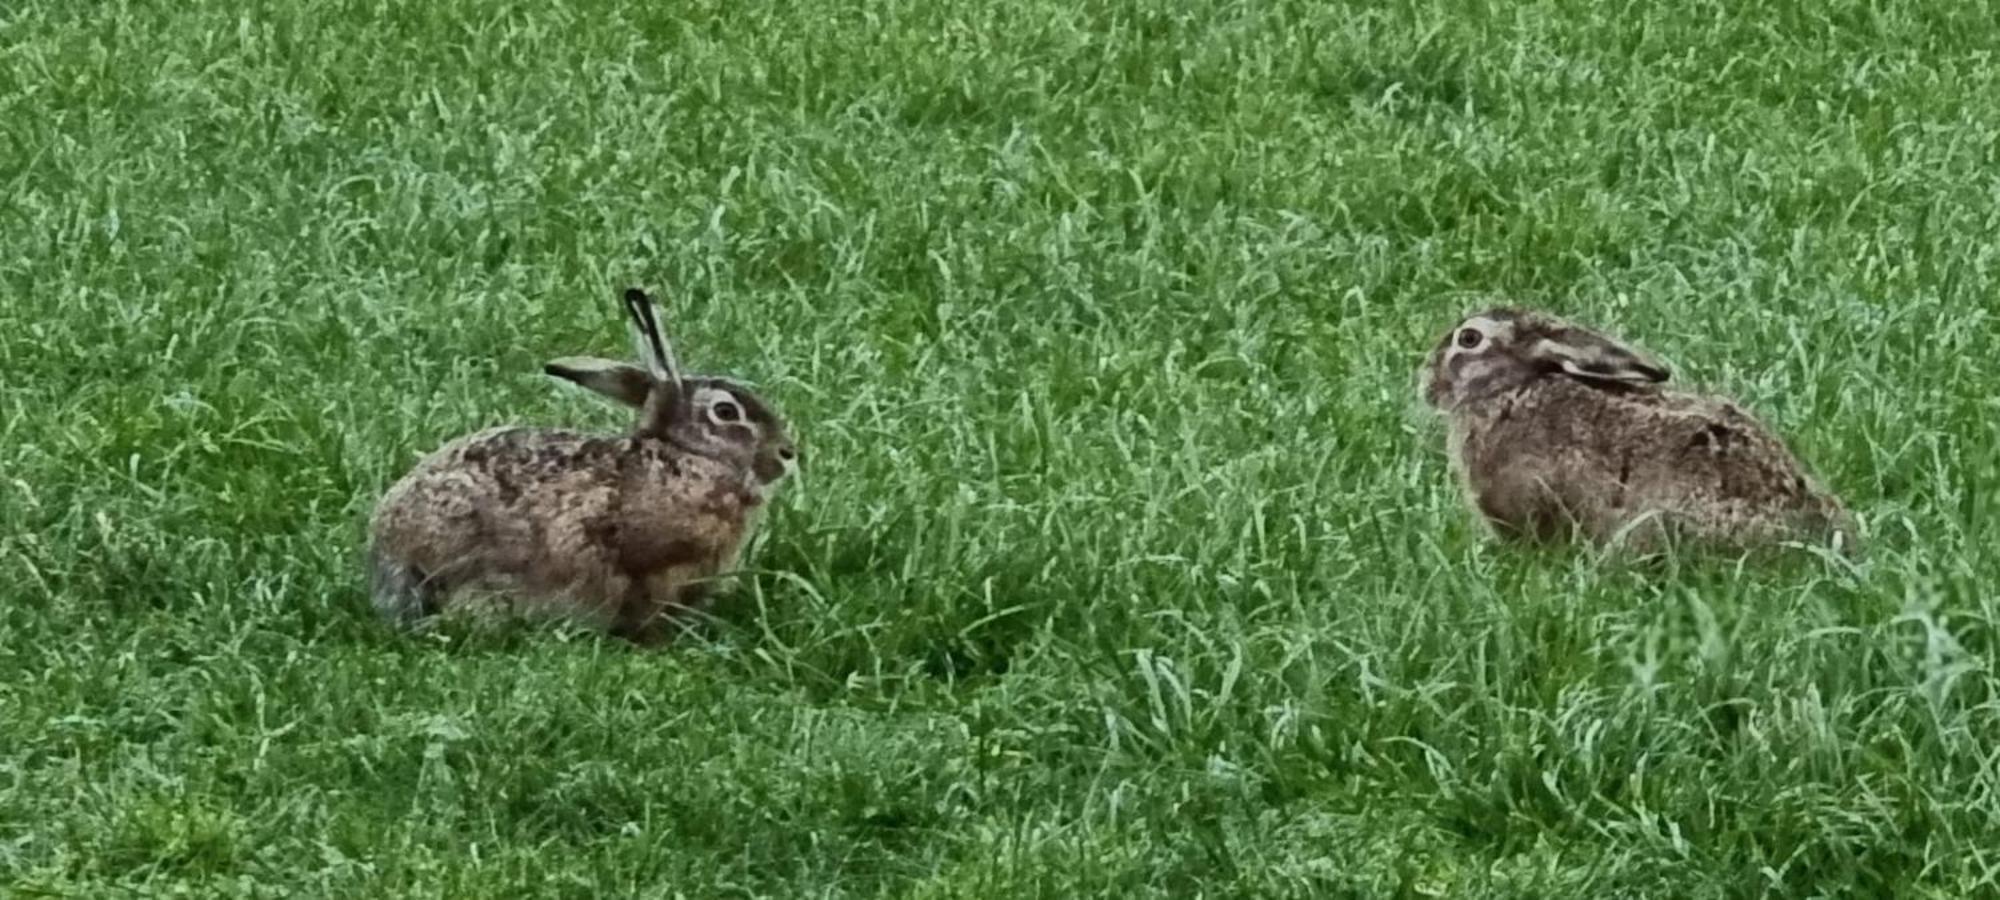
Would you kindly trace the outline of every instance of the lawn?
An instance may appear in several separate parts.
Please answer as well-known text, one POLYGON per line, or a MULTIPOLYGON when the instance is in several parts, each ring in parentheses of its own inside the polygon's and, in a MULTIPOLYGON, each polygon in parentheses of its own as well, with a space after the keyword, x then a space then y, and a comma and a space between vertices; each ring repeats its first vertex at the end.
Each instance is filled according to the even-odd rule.
POLYGON ((506 896, 1955 896, 2000 890, 2000 320, 2000 26, 1978 4, 1878 1, 1677 4, 937 1, 15 2, 0 6, 0 770, 0 883, 17 895, 506 896), (361 557, 373 500, 421 455, 453 436, 503 421, 619 430, 628 413, 539 372, 549 357, 627 352, 615 298, 628 283, 658 291, 688 367, 754 379, 789 417, 806 457, 712 621, 665 653, 540 629, 395 634, 369 611, 361 557), (1492 544, 1468 517, 1412 383, 1425 350, 1463 311, 1502 301, 1546 308, 1619 333, 1670 363, 1678 381, 1732 393, 1772 423, 1865 521, 1871 550, 1857 565, 1802 551, 1768 563, 1685 555, 1652 567, 1492 544))

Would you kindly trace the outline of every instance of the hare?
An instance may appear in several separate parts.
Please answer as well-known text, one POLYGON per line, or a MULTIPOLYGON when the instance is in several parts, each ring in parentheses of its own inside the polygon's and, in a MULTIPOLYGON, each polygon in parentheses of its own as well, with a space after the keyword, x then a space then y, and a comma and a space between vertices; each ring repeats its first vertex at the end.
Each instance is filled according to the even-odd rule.
POLYGON ((1574 536, 1650 554, 1677 538, 1742 549, 1794 540, 1827 542, 1852 553, 1858 540, 1853 519, 1841 502, 1819 485, 1777 436, 1729 399, 1667 389, 1668 369, 1612 337, 1540 312, 1499 307, 1468 316, 1438 340, 1419 376, 1420 395, 1448 422, 1450 456, 1472 506, 1503 536, 1541 540, 1574 536))
POLYGON ((733 567, 764 505, 798 465, 799 455, 780 416, 747 386, 721 377, 682 375, 647 294, 634 288, 623 295, 630 329, 645 367, 576 356, 548 362, 543 371, 638 409, 636 424, 626 435, 590 435, 564 430, 511 426, 492 428, 453 441, 425 458, 382 496, 370 523, 373 604, 386 619, 410 627, 439 612, 495 600, 502 610, 540 614, 611 633, 639 644, 659 644, 685 614, 702 609, 713 577, 733 567))

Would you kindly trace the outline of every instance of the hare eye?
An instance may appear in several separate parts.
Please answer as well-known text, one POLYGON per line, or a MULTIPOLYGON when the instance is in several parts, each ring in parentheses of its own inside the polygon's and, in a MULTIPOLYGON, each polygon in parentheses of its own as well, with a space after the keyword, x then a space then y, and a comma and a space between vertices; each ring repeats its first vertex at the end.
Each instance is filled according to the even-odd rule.
POLYGON ((793 461, 796 457, 796 451, 789 447, 782 447, 777 451, 777 455, 783 460, 788 461, 793 461))
POLYGON ((1466 349, 1472 349, 1478 347, 1483 339, 1483 335, 1474 328, 1465 328, 1459 332, 1456 342, 1459 347, 1466 349))
POLYGON ((732 401, 723 400, 717 402, 711 406, 711 414, 717 421, 727 423, 739 421, 742 416, 740 407, 732 401))

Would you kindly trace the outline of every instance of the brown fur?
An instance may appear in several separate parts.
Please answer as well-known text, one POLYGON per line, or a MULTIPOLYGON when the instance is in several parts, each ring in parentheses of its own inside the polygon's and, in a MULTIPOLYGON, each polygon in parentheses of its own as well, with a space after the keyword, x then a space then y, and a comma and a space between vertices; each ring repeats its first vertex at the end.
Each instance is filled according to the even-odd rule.
POLYGON ((1453 464, 1471 503, 1499 533, 1516 537, 1557 540, 1577 533, 1589 540, 1651 550, 1676 537, 1743 547, 1791 539, 1823 539, 1837 536, 1842 548, 1854 547, 1855 524, 1843 505, 1815 481, 1780 439, 1738 405, 1726 399, 1666 389, 1667 369, 1607 336, 1541 313, 1497 308, 1468 317, 1436 344, 1423 371, 1421 394, 1448 419, 1453 464), (1458 343, 1467 327, 1482 335, 1473 348, 1458 343))
POLYGON ((646 643, 657 643, 690 612, 704 608, 712 580, 733 568, 769 494, 797 460, 782 420, 748 388, 720 378, 660 379, 640 369, 599 360, 566 360, 548 370, 641 410, 631 435, 605 436, 514 426, 493 428, 455 440, 429 455, 385 493, 370 523, 376 606, 387 617, 408 625, 441 611, 461 608, 558 618, 646 643), (737 406, 724 417, 714 412, 727 402, 737 406))

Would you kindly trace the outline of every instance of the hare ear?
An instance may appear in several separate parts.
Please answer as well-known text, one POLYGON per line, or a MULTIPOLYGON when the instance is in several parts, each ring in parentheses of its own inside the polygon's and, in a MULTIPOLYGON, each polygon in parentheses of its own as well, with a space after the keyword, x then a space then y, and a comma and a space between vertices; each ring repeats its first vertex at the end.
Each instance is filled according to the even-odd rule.
POLYGON ((623 296, 633 340, 640 359, 648 366, 654 378, 672 386, 678 391, 682 385, 681 374, 670 344, 658 320, 654 303, 644 291, 638 288, 628 288, 623 296))
POLYGON ((1553 366, 1574 377, 1588 381, 1634 384, 1660 383, 1669 380, 1669 370, 1638 352, 1610 338, 1580 329, 1566 329, 1558 334, 1538 339, 1531 349, 1531 356, 1544 364, 1553 366))
POLYGON ((644 405, 656 382, 648 371, 629 364, 591 357, 566 357, 544 364, 545 374, 568 380, 597 393, 629 406, 640 407, 644 405))

